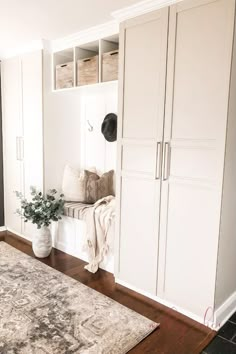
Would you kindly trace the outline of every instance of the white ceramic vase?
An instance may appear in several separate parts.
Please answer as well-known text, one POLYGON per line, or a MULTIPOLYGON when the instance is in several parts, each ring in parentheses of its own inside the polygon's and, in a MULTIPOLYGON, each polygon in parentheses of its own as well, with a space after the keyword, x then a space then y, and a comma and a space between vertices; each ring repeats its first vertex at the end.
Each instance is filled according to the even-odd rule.
POLYGON ((45 226, 44 226, 41 228, 36 230, 33 236, 32 245, 33 251, 36 257, 40 258, 44 258, 48 257, 51 252, 52 248, 52 238, 51 233, 49 228, 45 226))

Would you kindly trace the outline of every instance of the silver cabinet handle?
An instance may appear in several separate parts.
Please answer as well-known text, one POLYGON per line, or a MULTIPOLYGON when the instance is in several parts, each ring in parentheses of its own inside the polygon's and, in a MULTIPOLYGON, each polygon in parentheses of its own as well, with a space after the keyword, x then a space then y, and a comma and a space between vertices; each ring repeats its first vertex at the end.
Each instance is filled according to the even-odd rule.
POLYGON ((24 157, 24 138, 22 137, 17 136, 16 139, 16 158, 18 161, 22 161, 24 157))
POLYGON ((20 160, 22 161, 24 158, 24 138, 22 137, 19 138, 20 144, 19 143, 20 149, 20 160))
POLYGON ((161 173, 162 157, 162 142, 158 142, 157 144, 156 163, 156 179, 160 179, 161 177, 161 173))
POLYGON ((19 137, 16 137, 16 158, 19 162, 20 159, 19 150, 19 137))
POLYGON ((164 145, 164 164, 163 171, 164 169, 163 176, 163 181, 164 181, 168 180, 169 176, 170 162, 170 144, 169 142, 165 142, 164 145))

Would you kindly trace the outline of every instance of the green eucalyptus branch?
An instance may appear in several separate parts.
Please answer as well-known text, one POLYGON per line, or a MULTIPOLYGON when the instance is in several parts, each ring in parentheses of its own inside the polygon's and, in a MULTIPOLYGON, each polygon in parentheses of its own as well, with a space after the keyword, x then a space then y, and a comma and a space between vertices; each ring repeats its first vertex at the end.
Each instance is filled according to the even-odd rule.
POLYGON ((21 208, 16 210, 16 213, 23 218, 25 223, 26 222, 30 221, 34 224, 36 224, 38 229, 44 226, 49 226, 52 221, 57 221, 61 219, 61 215, 63 215, 64 207, 65 202, 63 198, 65 195, 61 194, 57 198, 57 190, 53 189, 48 191, 49 192, 45 195, 34 187, 30 187, 31 195, 32 197, 30 201, 29 201, 23 197, 22 193, 15 191, 16 197, 20 200, 21 208))

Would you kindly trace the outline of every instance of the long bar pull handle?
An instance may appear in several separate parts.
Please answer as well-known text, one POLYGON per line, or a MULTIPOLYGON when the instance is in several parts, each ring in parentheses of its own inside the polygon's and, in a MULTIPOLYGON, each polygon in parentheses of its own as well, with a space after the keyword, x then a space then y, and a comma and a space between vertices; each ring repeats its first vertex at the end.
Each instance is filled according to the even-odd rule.
POLYGON ((162 154, 162 144, 163 143, 159 142, 157 144, 157 149, 156 164, 157 164, 156 167, 156 179, 160 179, 161 177, 161 168, 162 158, 161 160, 162 154))
POLYGON ((19 146, 20 144, 20 160, 23 161, 24 157, 24 139, 25 138, 21 137, 19 138, 20 142, 19 146))
POLYGON ((19 162, 20 159, 19 150, 19 138, 17 135, 16 140, 16 158, 19 162))
POLYGON ((164 181, 168 180, 169 176, 170 160, 170 146, 169 142, 165 142, 164 145, 164 165, 163 169, 164 169, 163 177, 163 181, 164 181))

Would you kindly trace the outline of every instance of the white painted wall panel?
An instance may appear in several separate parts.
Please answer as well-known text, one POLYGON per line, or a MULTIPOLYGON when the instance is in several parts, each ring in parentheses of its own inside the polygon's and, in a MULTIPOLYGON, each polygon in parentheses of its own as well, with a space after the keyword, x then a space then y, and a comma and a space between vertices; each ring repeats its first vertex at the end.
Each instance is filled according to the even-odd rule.
POLYGON ((116 142, 110 142, 106 141, 101 131, 101 127, 106 114, 111 113, 117 114, 117 102, 118 100, 117 83, 115 82, 108 85, 84 88, 81 94, 81 110, 80 114, 81 124, 81 166, 84 168, 95 167, 100 174, 112 169, 116 170, 116 142), (92 127, 92 131, 90 131, 90 124, 92 127))
POLYGON ((235 215, 236 209, 236 194, 235 190, 236 172, 236 119, 235 121, 236 113, 236 102, 235 98, 236 94, 236 28, 235 30, 234 43, 231 78, 230 94, 227 133, 227 141, 225 163, 224 183, 223 190, 222 210, 218 259, 216 289, 215 306, 217 310, 230 296, 236 292, 236 278, 233 270, 236 269, 236 219, 235 215))
POLYGON ((75 167, 79 168, 81 163, 80 158, 81 153, 80 146, 80 97, 78 92, 52 92, 52 70, 51 53, 45 49, 44 52, 44 168, 45 190, 52 188, 61 189, 62 180, 64 168, 66 164, 70 164, 75 167))

